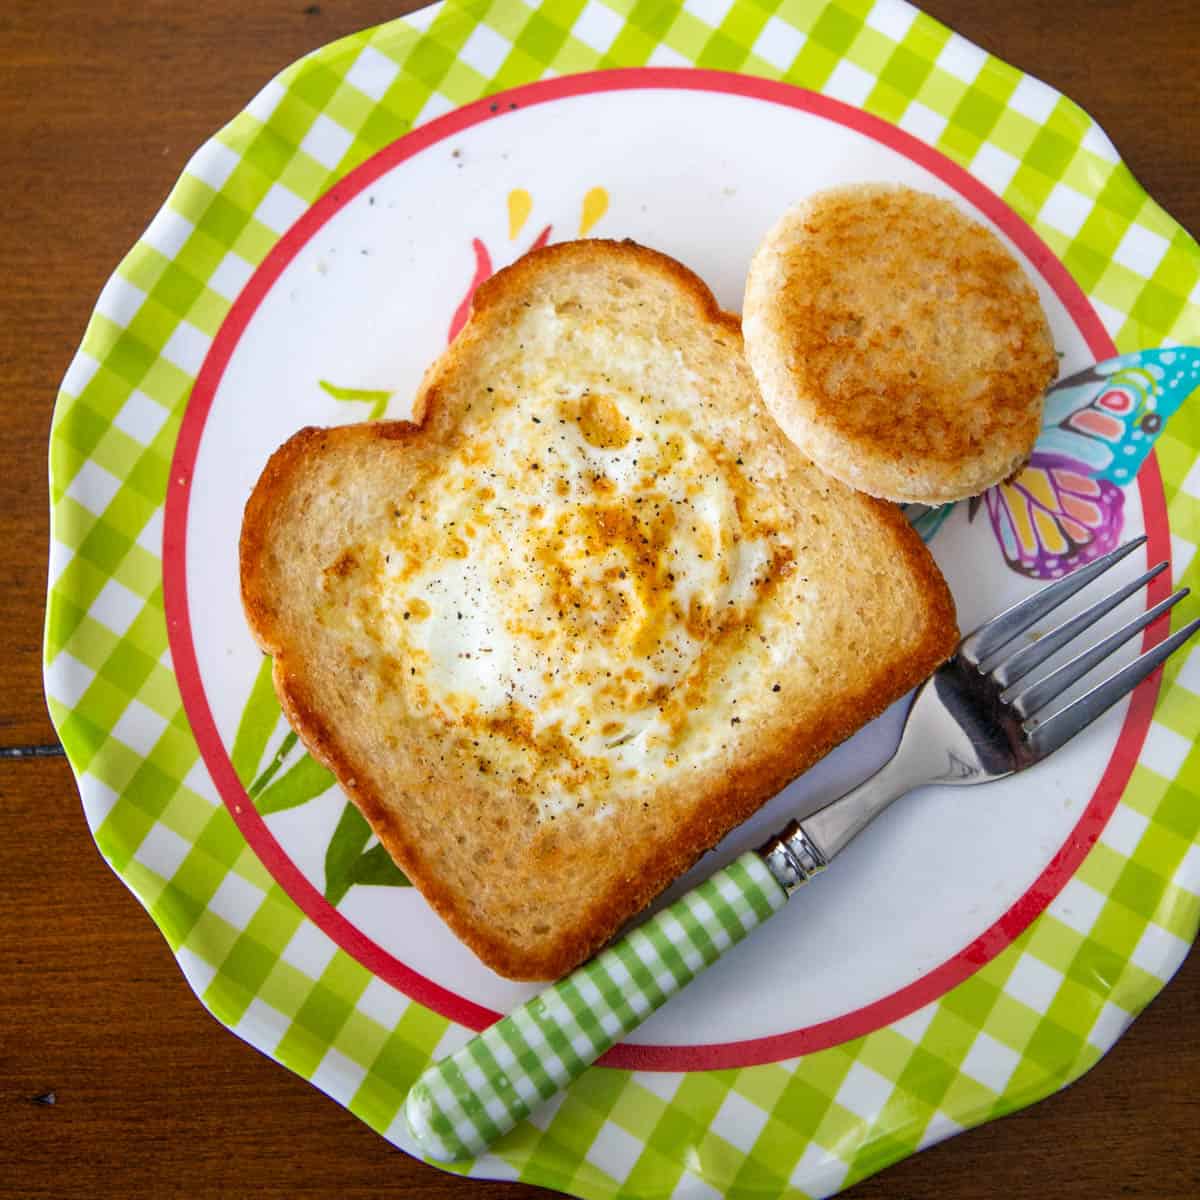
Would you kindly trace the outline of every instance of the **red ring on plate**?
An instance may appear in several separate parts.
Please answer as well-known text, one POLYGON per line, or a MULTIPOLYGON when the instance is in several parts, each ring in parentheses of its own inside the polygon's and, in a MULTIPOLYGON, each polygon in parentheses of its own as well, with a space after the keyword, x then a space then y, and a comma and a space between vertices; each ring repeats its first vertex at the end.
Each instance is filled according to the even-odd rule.
MULTIPOLYGON (((327 902, 282 849, 247 796, 218 733, 203 686, 191 633, 186 576, 187 516, 195 463, 209 411, 232 353, 264 298, 299 251, 336 212, 388 171, 445 138, 519 108, 585 94, 644 89, 695 90, 743 96, 802 110, 852 129, 899 152, 948 184, 1006 233, 1042 275, 1072 317, 1097 361, 1113 356, 1117 349, 1082 291, 1052 251, 1008 205, 973 176, 928 145, 878 117, 818 93, 761 78, 690 68, 633 68, 580 74, 537 82, 478 101, 436 119, 390 144, 338 182, 295 222, 260 265, 228 313, 204 361, 185 412, 172 463, 163 537, 164 599, 170 648, 184 706, 202 757, 223 800, 245 838, 278 883, 311 921, 371 972, 425 1006, 469 1028, 483 1030, 501 1015, 454 993, 413 970, 361 932, 327 902)), ((952 957, 916 981, 869 1005, 809 1027, 761 1038, 707 1045, 617 1045, 600 1060, 602 1065, 629 1069, 698 1070, 751 1066, 818 1051, 882 1028, 935 1000, 990 961, 1028 927, 1070 879, 1102 831, 1124 791, 1148 729, 1160 683, 1157 673, 1136 689, 1108 766, 1082 817, 1038 879, 999 920, 952 957)), ((1170 557, 1169 528, 1159 466, 1151 454, 1138 476, 1150 561, 1170 557)), ((1150 584, 1148 606, 1166 596, 1169 588, 1169 571, 1150 584)))

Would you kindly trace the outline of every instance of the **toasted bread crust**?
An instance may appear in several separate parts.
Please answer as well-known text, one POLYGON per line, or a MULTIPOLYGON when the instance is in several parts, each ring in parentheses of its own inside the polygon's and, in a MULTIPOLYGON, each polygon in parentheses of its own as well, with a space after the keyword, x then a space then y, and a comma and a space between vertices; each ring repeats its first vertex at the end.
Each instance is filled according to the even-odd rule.
POLYGON ((1000 239, 946 200, 898 186, 862 185, 819 192, 787 213, 767 235, 750 268, 745 309, 747 351, 767 405, 786 432, 820 467, 857 489, 893 501, 938 504, 976 494, 1021 470, 1040 431, 1043 394, 1057 373, 1057 357, 1038 295, 1000 239))
MULTIPOLYGON (((456 816, 466 809, 510 822, 511 798, 451 776, 420 777, 421 808, 395 770, 381 772, 358 729, 346 726, 330 698, 341 677, 335 664, 313 651, 302 608, 293 612, 298 587, 284 571, 298 528, 316 537, 302 511, 308 493, 324 495, 313 476, 361 479, 384 469, 402 479, 418 456, 435 456, 453 437, 460 410, 453 383, 480 342, 497 336, 492 323, 551 284, 562 273, 593 269, 669 281, 680 306, 693 305, 697 322, 714 332, 745 376, 747 404, 759 403, 741 359, 740 322, 720 309, 708 288, 679 262, 633 243, 590 241, 555 245, 528 255, 478 289, 470 322, 427 375, 414 408, 419 420, 300 430, 272 456, 247 503, 240 547, 242 593, 249 626, 262 649, 275 658, 274 680, 285 714, 313 756, 331 769, 388 851, 459 938, 496 972, 516 979, 553 979, 588 957, 683 871, 786 784, 929 674, 953 650, 957 637, 953 605, 944 581, 920 540, 893 506, 838 489, 826 520, 841 520, 836 505, 849 505, 847 545, 860 535, 880 570, 889 570, 920 603, 899 654, 879 655, 800 728, 789 726, 783 702, 794 699, 790 684, 755 735, 718 764, 647 794, 669 814, 670 827, 623 842, 619 832, 580 831, 578 845, 526 831, 480 825, 481 835, 517 856, 518 877, 500 880, 496 861, 480 869, 479 888, 532 889, 551 899, 572 892, 569 921, 535 938, 500 929, 501 922, 481 919, 478 900, 447 870, 451 834, 420 823, 439 811, 456 816)), ((780 453, 816 497, 839 487, 822 479, 779 438, 780 453)), ((414 775, 428 766, 418 750, 408 753, 414 775)))

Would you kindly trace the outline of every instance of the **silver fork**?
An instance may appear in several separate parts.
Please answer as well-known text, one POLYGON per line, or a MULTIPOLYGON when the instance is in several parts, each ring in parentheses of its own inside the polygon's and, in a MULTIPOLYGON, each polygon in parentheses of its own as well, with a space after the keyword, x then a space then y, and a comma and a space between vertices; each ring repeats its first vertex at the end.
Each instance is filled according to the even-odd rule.
POLYGON ((968 785, 999 779, 1039 763, 1096 720, 1200 630, 1200 619, 1193 620, 1073 701, 1063 700, 1068 689, 1189 594, 1182 588, 1047 674, 1036 669, 1167 568, 1165 560, 1032 642, 1020 636, 1142 544, 1142 536, 1017 603, 962 639, 954 656, 919 688, 895 755, 866 782, 801 821, 794 821, 759 849, 746 854, 427 1071, 410 1090, 404 1111, 416 1142, 433 1158, 452 1162, 477 1154, 579 1075, 590 1064, 767 917, 816 874, 897 798, 923 784, 968 785))
POLYGON ((954 655, 918 690, 896 753, 873 777, 802 821, 794 822, 764 848, 773 873, 791 890, 818 872, 896 798, 924 784, 967 785, 989 782, 1030 767, 1058 749, 1124 697, 1200 629, 1200 619, 1194 620, 1068 704, 1055 704, 1071 686, 1183 599, 1190 589, 1182 588, 1048 674, 1033 678, 1036 669, 1164 571, 1169 564, 1164 560, 1034 641, 1016 642, 1021 635, 1147 541, 1142 535, 1003 611, 963 639, 954 655))

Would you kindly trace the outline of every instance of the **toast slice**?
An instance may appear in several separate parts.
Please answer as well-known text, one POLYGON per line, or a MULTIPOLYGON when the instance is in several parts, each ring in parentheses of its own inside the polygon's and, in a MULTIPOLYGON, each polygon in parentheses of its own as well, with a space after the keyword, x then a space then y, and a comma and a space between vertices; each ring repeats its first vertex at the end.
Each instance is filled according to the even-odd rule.
POLYGON ((797 775, 917 683, 951 653, 958 637, 950 594, 931 557, 896 509, 847 488, 810 465, 766 413, 743 355, 738 318, 722 312, 704 283, 674 260, 629 242, 576 241, 533 252, 479 287, 469 323, 424 378, 413 420, 300 431, 271 457, 246 507, 240 550, 244 607, 256 639, 274 659, 274 682, 287 716, 312 753, 331 768, 391 854, 457 935, 497 972, 518 979, 554 978, 584 959, 706 850, 797 775))

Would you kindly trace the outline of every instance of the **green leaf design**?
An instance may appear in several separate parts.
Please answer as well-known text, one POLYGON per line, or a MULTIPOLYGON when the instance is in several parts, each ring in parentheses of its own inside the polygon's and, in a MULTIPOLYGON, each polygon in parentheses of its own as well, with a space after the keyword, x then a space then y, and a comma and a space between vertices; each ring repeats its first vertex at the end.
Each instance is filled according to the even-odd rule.
POLYGON ((336 906, 353 883, 353 870, 370 836, 370 830, 366 821, 352 803, 347 803, 342 813, 326 852, 325 863, 325 896, 329 903, 336 906))
MULTIPOLYGON (((300 806, 325 793, 336 782, 333 774, 304 752, 295 731, 287 730, 274 754, 260 770, 272 733, 278 725, 281 711, 272 683, 272 660, 264 656, 241 717, 230 756, 236 773, 262 816, 300 806), (290 763, 299 748, 300 756, 290 763)), ((371 828, 352 803, 346 804, 331 839, 325 856, 326 898, 335 906, 355 883, 382 886, 410 886, 409 880, 394 863, 380 843, 366 848, 371 838, 371 828)), ((354 393, 349 399, 369 399, 373 393, 354 393)))
POLYGON ((272 660, 264 655, 237 729, 230 757, 236 774, 243 785, 249 788, 265 752, 271 734, 277 725, 281 710, 272 683, 272 660))
POLYGON ((323 793, 333 782, 333 775, 305 754, 276 782, 276 777, 298 746, 299 740, 295 732, 288 729, 274 755, 258 775, 253 776, 266 751, 270 735, 278 724, 281 711, 272 683, 272 659, 264 658, 255 679, 250 696, 241 716, 230 757, 236 773, 263 815, 296 806, 323 793))
POLYGON ((282 741, 279 749, 268 765, 247 789, 248 795, 252 798, 256 797, 270 782, 298 742, 297 734, 289 730, 282 741))
POLYGON ((394 862, 383 845, 377 843, 361 855, 354 870, 353 883, 380 886, 411 886, 410 880, 394 862))
POLYGON ((410 886, 409 880, 393 862, 382 845, 378 844, 364 850, 371 835, 370 827, 353 803, 347 803, 326 852, 325 867, 326 884, 325 897, 330 904, 336 906, 355 883, 385 886, 410 886))
POLYGON ((255 797, 255 804, 261 814, 266 815, 298 806, 324 793, 335 783, 333 773, 306 754, 280 777, 267 785, 255 797))
POLYGON ((325 380, 319 380, 319 387, 338 402, 348 402, 367 403, 371 405, 366 420, 376 420, 383 416, 392 393, 388 391, 339 387, 325 380))

